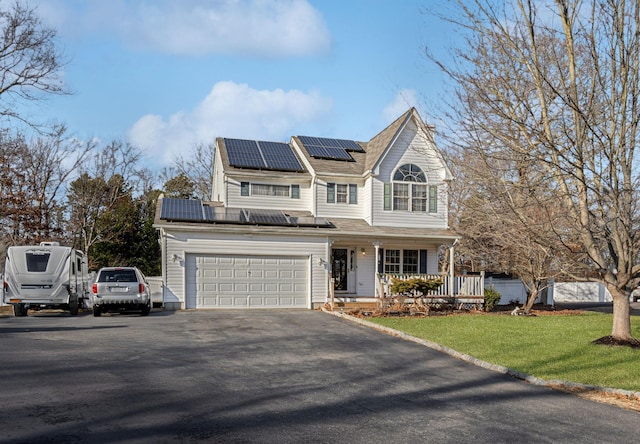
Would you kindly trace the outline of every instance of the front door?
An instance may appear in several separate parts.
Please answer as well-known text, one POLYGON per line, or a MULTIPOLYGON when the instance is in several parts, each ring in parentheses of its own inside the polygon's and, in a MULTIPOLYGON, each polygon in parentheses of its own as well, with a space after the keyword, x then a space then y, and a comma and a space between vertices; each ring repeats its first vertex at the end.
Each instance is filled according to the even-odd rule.
POLYGON ((332 276, 334 280, 334 290, 345 292, 348 290, 348 271, 349 251, 345 248, 334 248, 332 251, 332 276))

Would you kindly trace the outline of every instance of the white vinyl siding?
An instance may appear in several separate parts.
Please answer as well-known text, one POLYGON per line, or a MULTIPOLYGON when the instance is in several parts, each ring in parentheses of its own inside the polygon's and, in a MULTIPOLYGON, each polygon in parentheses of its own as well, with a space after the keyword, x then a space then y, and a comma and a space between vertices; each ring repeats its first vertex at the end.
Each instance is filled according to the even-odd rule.
POLYGON ((351 204, 358 204, 358 186, 355 184, 327 183, 326 186, 326 203, 351 204))
POLYGON ((325 182, 319 181, 316 185, 316 216, 321 217, 365 218, 365 208, 361 201, 360 197, 363 193, 360 185, 353 183, 341 182, 325 182))
POLYGON ((411 122, 401 134, 380 165, 378 175, 372 178, 371 223, 376 226, 437 228, 442 229, 448 228, 447 213, 447 185, 444 179, 446 172, 439 157, 433 149, 432 142, 411 122), (425 175, 427 188, 419 189, 412 193, 410 185, 405 191, 400 189, 394 190, 394 185, 416 184, 416 182, 393 182, 394 175, 398 168, 406 164, 412 164, 421 168, 425 175), (393 211, 394 204, 400 207, 405 206, 407 210, 393 211), (415 207, 411 200, 412 196, 416 198, 415 207), (410 210, 416 208, 415 212, 410 210))
MULTIPOLYGON (((229 178, 227 181, 227 199, 226 206, 238 208, 267 208, 298 211, 312 211, 312 191, 308 183, 299 183, 288 185, 288 192, 286 196, 263 195, 252 195, 251 186, 255 183, 248 180, 237 181, 229 178), (243 189, 245 193, 250 195, 242 195, 243 189)), ((263 180, 254 182, 257 184, 281 186, 282 182, 270 184, 263 180)))

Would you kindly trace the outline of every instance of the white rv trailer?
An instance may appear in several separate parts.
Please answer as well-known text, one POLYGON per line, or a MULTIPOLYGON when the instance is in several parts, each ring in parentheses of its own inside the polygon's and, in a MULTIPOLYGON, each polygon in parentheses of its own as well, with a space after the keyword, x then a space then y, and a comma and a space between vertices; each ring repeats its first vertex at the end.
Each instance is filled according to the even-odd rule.
POLYGON ((77 315, 79 308, 87 306, 90 294, 90 279, 86 257, 82 252, 69 247, 61 246, 56 242, 44 242, 36 246, 12 246, 7 249, 3 290, 3 302, 13 305, 15 316, 26 316, 28 309, 36 310, 54 308, 68 310, 71 315, 77 315))

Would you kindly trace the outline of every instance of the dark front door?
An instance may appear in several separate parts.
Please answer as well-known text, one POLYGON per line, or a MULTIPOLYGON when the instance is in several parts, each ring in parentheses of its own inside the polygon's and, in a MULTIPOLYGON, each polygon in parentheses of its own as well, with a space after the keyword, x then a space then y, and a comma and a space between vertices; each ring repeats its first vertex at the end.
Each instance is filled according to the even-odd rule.
POLYGON ((348 265, 348 249, 343 249, 340 248, 336 249, 332 249, 332 276, 334 279, 334 291, 347 291, 348 287, 347 283, 348 265))

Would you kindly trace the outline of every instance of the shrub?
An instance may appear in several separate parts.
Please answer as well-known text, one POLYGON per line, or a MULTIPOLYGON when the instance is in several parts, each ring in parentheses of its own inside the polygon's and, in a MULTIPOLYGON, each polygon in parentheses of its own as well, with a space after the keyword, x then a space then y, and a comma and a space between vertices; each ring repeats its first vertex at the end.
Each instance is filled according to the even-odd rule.
POLYGON ((442 280, 438 278, 432 279, 411 278, 404 280, 396 278, 392 278, 390 289, 391 294, 412 294, 416 292, 422 293, 423 295, 430 291, 438 289, 442 284, 442 280))
POLYGON ((495 289, 493 285, 484 289, 484 303, 485 311, 492 311, 496 305, 497 305, 501 298, 501 294, 495 289))

